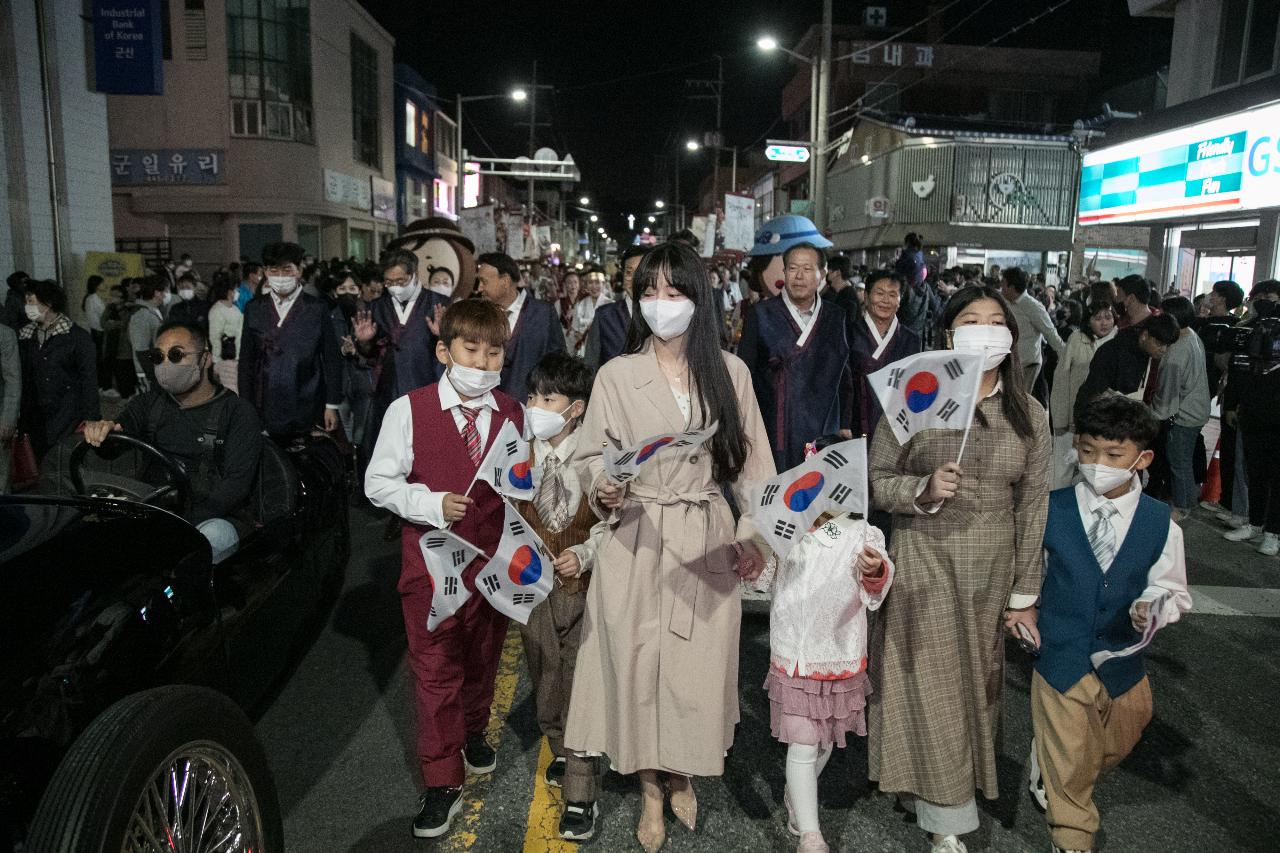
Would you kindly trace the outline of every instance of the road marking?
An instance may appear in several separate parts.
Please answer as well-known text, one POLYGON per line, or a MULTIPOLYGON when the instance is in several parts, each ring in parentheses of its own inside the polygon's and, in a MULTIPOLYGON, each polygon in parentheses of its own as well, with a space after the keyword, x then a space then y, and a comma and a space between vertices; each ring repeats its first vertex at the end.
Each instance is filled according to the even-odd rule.
POLYGON ((1280 618, 1280 589, 1196 585, 1190 587, 1193 599, 1193 614, 1280 618))
MULTIPOLYGON (((520 671, 522 649, 520 635, 516 626, 512 624, 505 639, 495 682, 495 689, 490 718, 486 732, 490 743, 496 750, 500 744, 502 730, 513 703, 520 671)), ((489 787, 490 776, 469 777, 463 793, 463 809, 455 823, 447 844, 443 849, 456 853, 469 850, 475 845, 483 806, 489 787)))
POLYGON ((545 737, 541 741, 541 747, 534 782, 534 791, 528 814, 527 827, 523 849, 525 853, 567 853, 578 849, 578 844, 561 839, 558 835, 558 825, 561 812, 561 792, 546 784, 544 774, 554 756, 545 737))

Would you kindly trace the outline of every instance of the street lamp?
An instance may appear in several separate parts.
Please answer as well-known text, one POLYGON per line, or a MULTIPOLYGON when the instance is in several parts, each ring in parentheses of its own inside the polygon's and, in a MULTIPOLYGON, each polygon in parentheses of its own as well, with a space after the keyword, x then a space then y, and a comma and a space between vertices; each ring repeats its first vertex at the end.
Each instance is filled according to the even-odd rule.
POLYGON ((589 205, 590 201, 589 197, 584 195, 579 198, 579 203, 583 205, 589 205))
POLYGON ((689 139, 685 144, 686 149, 691 152, 698 151, 700 147, 699 143, 693 139, 689 139))
POLYGON ((594 223, 598 221, 598 216, 594 214, 593 213, 590 217, 590 222, 594 223))
POLYGON ((662 200, 657 200, 655 203, 656 208, 661 209, 665 208, 665 202, 662 200))
MULTIPOLYGON (((656 217, 652 215, 651 215, 647 217, 647 221, 650 223, 656 223, 656 217)), ((646 231, 648 230, 647 228, 646 231)))
POLYGON ((466 96, 460 94, 456 95, 456 125, 455 129, 456 141, 455 157, 457 164, 457 179, 455 189, 455 215, 460 216, 464 201, 465 160, 463 146, 463 104, 467 102, 494 100, 509 98, 516 102, 523 102, 528 96, 526 91, 522 88, 516 88, 505 94, 478 95, 466 96))

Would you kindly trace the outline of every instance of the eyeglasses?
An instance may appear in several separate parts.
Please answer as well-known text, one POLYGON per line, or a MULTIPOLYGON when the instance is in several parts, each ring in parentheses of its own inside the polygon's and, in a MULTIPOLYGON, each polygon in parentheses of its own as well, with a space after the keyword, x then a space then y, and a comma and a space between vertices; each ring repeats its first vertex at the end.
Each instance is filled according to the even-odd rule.
POLYGON ((156 348, 146 351, 146 356, 152 364, 157 365, 163 364, 166 358, 173 364, 179 364, 189 355, 200 355, 203 351, 196 351, 188 352, 179 347, 171 347, 167 352, 156 348))
POLYGON ((384 278, 383 283, 387 286, 404 286, 409 284, 412 280, 412 278, 384 278))

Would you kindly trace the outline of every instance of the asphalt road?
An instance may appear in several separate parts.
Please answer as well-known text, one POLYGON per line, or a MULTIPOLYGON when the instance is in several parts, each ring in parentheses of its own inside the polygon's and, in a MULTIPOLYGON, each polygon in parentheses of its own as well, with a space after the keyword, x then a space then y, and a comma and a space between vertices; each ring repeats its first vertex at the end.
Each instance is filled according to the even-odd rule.
MULTIPOLYGON (((505 650, 490 729, 500 765, 491 778, 469 780, 465 810, 448 837, 435 841, 414 841, 410 831, 419 783, 412 754, 412 711, 398 596, 398 545, 381 541, 382 522, 363 510, 352 510, 354 553, 343 592, 326 625, 257 723, 274 769, 290 853, 433 851, 558 851, 574 847, 555 838, 559 795, 539 780, 549 755, 537 731, 529 686, 514 631, 505 650)), ((1148 656, 1156 715, 1135 752, 1097 789, 1106 851, 1272 851, 1280 849, 1280 726, 1275 725, 1280 691, 1280 560, 1258 556, 1250 547, 1223 541, 1215 521, 1200 510, 1187 525, 1189 572, 1199 611, 1159 635, 1148 656)), ((668 814, 669 851, 784 851, 794 849, 781 804, 785 749, 769 737, 767 700, 761 688, 768 657, 767 615, 746 615, 741 644, 741 724, 723 778, 696 780, 701 812, 699 832, 690 835, 668 814)), ((1024 788, 1029 737, 1029 660, 1010 648, 1005 688, 999 800, 980 803, 982 829, 966 839, 970 851, 1049 851, 1048 833, 1024 788)), ((928 851, 922 832, 866 781, 866 745, 860 741, 835 755, 820 781, 821 824, 833 851, 928 851)), ((583 847, 588 851, 633 851, 638 792, 634 779, 608 774, 596 839, 583 847)))

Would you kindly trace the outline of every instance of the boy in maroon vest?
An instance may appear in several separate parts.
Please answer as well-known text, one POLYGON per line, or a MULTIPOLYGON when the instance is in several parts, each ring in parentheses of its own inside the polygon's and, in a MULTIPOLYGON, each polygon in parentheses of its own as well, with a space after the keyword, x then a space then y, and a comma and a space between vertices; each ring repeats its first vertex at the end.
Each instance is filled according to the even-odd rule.
POLYGON ((451 531, 491 555, 497 551, 504 518, 504 502, 486 483, 480 482, 466 495, 484 455, 507 420, 523 433, 523 414, 520 405, 497 389, 509 331, 506 315, 496 305, 473 299, 453 304, 442 317, 435 357, 448 369, 443 379, 394 400, 387 409, 365 477, 366 494, 374 505, 387 508, 402 519, 402 573, 398 584, 408 639, 408 656, 415 684, 417 719, 417 751, 426 788, 413 829, 415 837, 436 837, 447 833, 451 819, 461 809, 461 789, 466 773, 489 773, 496 767, 496 754, 484 738, 494 691, 496 672, 508 621, 474 590, 475 578, 486 561, 479 556, 462 571, 463 582, 472 593, 460 610, 430 631, 426 630, 433 589, 418 542, 425 532, 452 524, 451 531))

